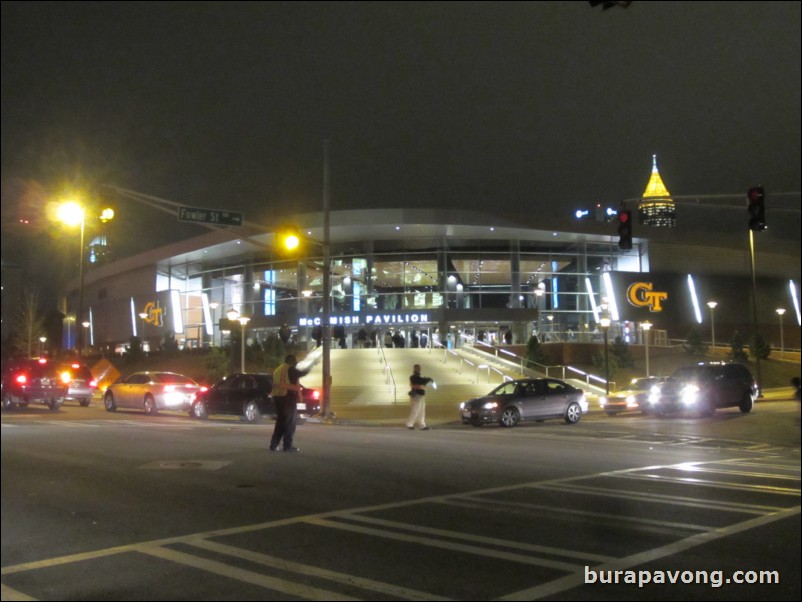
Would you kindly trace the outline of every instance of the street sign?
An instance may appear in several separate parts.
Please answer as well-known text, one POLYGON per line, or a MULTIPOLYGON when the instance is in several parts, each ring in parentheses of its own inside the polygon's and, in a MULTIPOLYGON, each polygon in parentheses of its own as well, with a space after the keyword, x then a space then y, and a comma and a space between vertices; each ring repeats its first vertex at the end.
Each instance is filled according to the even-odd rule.
POLYGON ((178 210, 178 221, 213 224, 224 226, 241 226, 243 223, 243 213, 239 212, 200 208, 188 207, 181 206, 178 210))

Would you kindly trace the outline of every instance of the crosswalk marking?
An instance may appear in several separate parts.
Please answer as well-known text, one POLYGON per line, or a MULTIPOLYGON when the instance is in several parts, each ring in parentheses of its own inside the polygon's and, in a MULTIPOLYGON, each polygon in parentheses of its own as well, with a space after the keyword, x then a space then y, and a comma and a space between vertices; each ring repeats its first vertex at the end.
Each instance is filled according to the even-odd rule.
MULTIPOLYGON (((498 600, 531 600, 551 596, 581 585, 586 564, 597 570, 622 570, 677 554, 703 544, 800 514, 799 488, 768 485, 775 480, 791 485, 799 465, 779 462, 775 459, 738 458, 733 460, 649 466, 526 483, 301 516, 77 554, 2 568, 2 576, 45 568, 95 560, 127 552, 140 553, 294 597, 331 600, 356 600, 330 587, 309 585, 309 578, 347 588, 350 593, 414 600, 446 600, 430 593, 399 585, 342 573, 227 544, 217 540, 229 536, 310 525, 326 530, 335 529, 391 542, 400 542, 484 558, 557 570, 565 575, 516 591, 503 593, 498 600), (604 525, 626 528, 626 522, 634 525, 629 548, 640 551, 622 557, 485 536, 409 522, 376 517, 379 511, 384 517, 388 512, 434 504, 468 509, 467 516, 474 517, 477 510, 488 513, 497 512, 545 513, 576 521, 603 521, 604 525), (624 513, 619 515, 595 510, 594 497, 607 497, 645 503, 621 506, 631 508, 660 506, 713 511, 721 525, 667 521, 624 513), (620 489, 625 481, 635 486, 657 480, 686 483, 683 496, 620 489), (711 487, 740 490, 768 503, 757 504, 704 498, 711 487), (556 491, 587 507, 573 508, 569 504, 551 505, 539 501, 541 491, 556 491), (668 544, 640 550, 638 535, 641 531, 670 537, 668 544), (220 556, 223 560, 197 555, 173 547, 180 545, 220 556), (249 568, 224 562, 226 557, 250 562, 249 568), (262 573, 257 566, 280 571, 281 577, 262 573), (739 475, 750 482, 735 483, 728 480, 739 475), (674 474, 705 475, 691 480, 674 474), (515 494, 522 502, 503 499, 508 494, 515 494)), ((3 584, 3 599, 33 599, 3 584)))

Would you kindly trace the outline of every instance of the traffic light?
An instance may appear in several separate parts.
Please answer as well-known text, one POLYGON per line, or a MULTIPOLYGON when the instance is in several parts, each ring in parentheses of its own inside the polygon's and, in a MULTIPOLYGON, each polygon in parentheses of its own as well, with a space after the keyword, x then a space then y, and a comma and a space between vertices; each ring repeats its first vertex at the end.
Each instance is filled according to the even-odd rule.
POLYGON ((290 254, 297 252, 301 245, 301 236, 297 227, 293 226, 284 226, 276 231, 276 247, 282 252, 290 254))
POLYGON ((765 216, 765 197, 764 190, 762 186, 750 188, 747 194, 748 202, 748 211, 750 216, 749 225, 749 229, 753 231, 761 231, 766 229, 765 216))
POLYGON ((632 249, 632 214, 631 210, 621 209, 618 212, 618 226, 619 240, 618 245, 621 250, 628 250, 632 249))

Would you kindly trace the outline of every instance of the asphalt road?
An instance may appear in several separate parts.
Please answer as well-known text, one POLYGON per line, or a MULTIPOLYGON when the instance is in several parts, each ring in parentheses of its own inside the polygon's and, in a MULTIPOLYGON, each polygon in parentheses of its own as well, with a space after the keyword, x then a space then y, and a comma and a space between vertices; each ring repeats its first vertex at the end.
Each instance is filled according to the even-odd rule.
POLYGON ((576 426, 554 421, 505 429, 440 422, 431 431, 407 431, 401 424, 305 423, 295 438, 301 454, 267 451, 272 422, 250 425, 231 417, 200 422, 179 414, 148 417, 136 412, 105 413, 99 406, 2 412, 2 599, 121 600, 468 599, 553 600, 800 600, 800 421, 796 402, 761 403, 752 415, 724 410, 711 419, 589 415, 576 426))

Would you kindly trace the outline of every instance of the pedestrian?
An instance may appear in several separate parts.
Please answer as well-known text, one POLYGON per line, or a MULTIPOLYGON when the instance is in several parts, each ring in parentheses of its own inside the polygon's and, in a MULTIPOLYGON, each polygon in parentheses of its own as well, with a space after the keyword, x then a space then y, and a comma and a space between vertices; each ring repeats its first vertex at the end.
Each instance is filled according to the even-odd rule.
POLYGON ((273 372, 273 384, 272 393, 276 410, 276 422, 270 445, 270 451, 278 451, 283 439, 283 452, 300 452, 298 448, 293 446, 293 440, 297 424, 297 404, 302 388, 298 380, 309 373, 311 367, 305 371, 297 370, 297 358, 291 354, 286 356, 284 362, 273 372))
POLYGON ((434 380, 420 375, 421 367, 418 363, 413 366, 413 373, 410 377, 410 390, 409 392, 411 408, 409 417, 406 425, 408 429, 413 430, 417 428, 421 430, 428 430, 431 428, 425 424, 425 386, 434 380))

